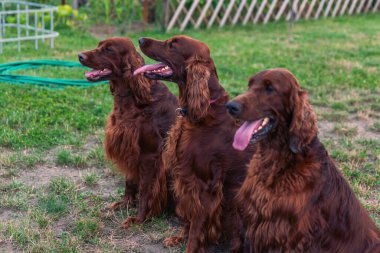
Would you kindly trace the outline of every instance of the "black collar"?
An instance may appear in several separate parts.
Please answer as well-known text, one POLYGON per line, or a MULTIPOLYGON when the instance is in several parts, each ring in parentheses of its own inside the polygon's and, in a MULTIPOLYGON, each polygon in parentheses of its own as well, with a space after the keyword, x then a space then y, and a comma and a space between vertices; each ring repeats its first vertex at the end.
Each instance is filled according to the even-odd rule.
MULTIPOLYGON (((187 116, 188 112, 188 109, 186 108, 182 108, 180 107, 176 109, 176 113, 178 117, 179 116, 183 117, 187 116)), ((219 98, 219 97, 215 99, 209 101, 209 105, 211 105, 215 103, 219 98)))

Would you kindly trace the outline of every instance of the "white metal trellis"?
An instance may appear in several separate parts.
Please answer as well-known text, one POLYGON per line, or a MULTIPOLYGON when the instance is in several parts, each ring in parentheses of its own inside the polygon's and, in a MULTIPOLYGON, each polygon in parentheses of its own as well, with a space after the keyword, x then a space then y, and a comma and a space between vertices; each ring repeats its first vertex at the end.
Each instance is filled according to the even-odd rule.
POLYGON ((291 1, 287 0, 222 0, 215 1, 209 0, 202 1, 172 0, 167 0, 170 11, 166 30, 169 31, 177 26, 181 31, 189 27, 197 29, 201 27, 210 28, 213 24, 222 27, 225 25, 230 25, 255 23, 266 23, 271 21, 286 20, 290 20, 292 9, 294 12, 294 20, 314 18, 314 19, 373 12, 380 12, 380 0, 295 0, 291 1))
POLYGON ((10 42, 17 42, 18 51, 21 51, 21 41, 30 40, 35 40, 35 49, 38 49, 39 40, 44 41, 46 39, 50 39, 50 45, 52 49, 54 46, 54 38, 58 36, 58 32, 54 31, 54 12, 57 11, 57 7, 43 4, 32 3, 27 1, 7 0, 0 0, 0 53, 3 53, 3 43, 10 42), (48 22, 44 22, 46 17, 48 22))

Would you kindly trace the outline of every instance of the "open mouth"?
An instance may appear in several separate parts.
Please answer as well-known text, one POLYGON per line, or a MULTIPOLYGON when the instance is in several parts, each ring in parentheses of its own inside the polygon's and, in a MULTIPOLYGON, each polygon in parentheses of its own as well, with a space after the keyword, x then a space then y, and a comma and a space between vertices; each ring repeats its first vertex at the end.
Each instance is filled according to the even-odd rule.
POLYGON ((135 70, 133 74, 136 75, 142 73, 148 78, 153 79, 165 79, 170 78, 173 74, 173 70, 167 65, 163 63, 158 63, 156 64, 146 65, 139 68, 135 70))
POLYGON ((247 121, 243 123, 241 127, 237 130, 234 137, 233 146, 236 149, 241 151, 245 149, 249 144, 250 143, 252 144, 256 142, 266 135, 272 128, 274 124, 274 119, 273 119, 269 117, 265 117, 255 121, 247 121))
POLYGON ((85 77, 86 77, 88 81, 92 81, 93 82, 107 79, 112 74, 112 70, 105 68, 106 69, 96 70, 95 69, 85 73, 85 77))

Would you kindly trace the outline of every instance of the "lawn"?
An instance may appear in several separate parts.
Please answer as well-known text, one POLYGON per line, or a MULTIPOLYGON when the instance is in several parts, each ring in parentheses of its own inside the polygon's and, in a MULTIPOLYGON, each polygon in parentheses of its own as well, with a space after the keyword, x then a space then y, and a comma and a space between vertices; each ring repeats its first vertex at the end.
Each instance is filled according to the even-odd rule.
MULTIPOLYGON (((162 240, 175 232, 177 224, 175 219, 166 215, 148 221, 142 225, 123 230, 118 226, 128 215, 135 212, 134 208, 112 212, 104 208, 111 202, 120 198, 123 192, 123 179, 105 159, 102 146, 105 120, 112 107, 112 99, 107 84, 89 88, 68 88, 61 90, 49 90, 30 85, 13 85, 0 82, 0 251, 55 252, 167 252, 161 245, 162 240)), ((308 90, 319 121, 319 136, 351 185, 361 202, 370 213, 375 222, 380 225, 380 15, 369 15, 316 21, 298 22, 294 28, 293 40, 289 43, 286 23, 218 29, 206 31, 188 31, 184 33, 203 41, 209 45, 222 84, 234 96, 246 90, 247 79, 253 74, 266 68, 285 67, 295 74, 303 88, 308 90)), ((78 52, 95 47, 100 40, 85 32, 65 30, 56 40, 54 49, 50 49, 47 42, 36 52, 32 43, 22 43, 22 51, 18 54, 16 45, 6 44, 0 59, 0 63, 33 59, 59 59, 76 61, 78 52)), ((27 70, 22 73, 49 77, 83 78, 84 69, 54 68, 44 68, 37 70, 27 70)), ((166 38, 177 33, 144 32, 139 34, 128 34, 136 45, 139 36, 166 38)), ((176 93, 176 85, 167 83, 171 90, 176 93)), ((180 252, 180 247, 170 252, 180 252)))

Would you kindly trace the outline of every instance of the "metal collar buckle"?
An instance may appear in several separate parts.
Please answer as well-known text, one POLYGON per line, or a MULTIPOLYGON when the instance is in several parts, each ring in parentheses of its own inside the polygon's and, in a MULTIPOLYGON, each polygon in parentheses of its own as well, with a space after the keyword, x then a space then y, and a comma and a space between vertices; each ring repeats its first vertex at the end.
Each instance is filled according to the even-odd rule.
POLYGON ((185 108, 177 108, 175 111, 178 117, 185 117, 187 114, 187 109, 185 108))

